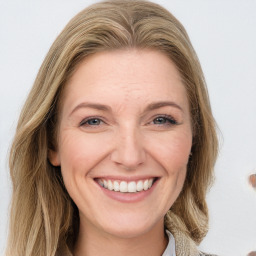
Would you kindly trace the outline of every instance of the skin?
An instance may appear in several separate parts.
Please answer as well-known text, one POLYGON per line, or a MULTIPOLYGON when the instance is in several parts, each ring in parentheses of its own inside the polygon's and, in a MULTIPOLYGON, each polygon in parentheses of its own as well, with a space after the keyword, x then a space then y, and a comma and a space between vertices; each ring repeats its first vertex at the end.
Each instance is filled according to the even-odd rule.
POLYGON ((167 56, 157 51, 148 50, 129 49, 97 53, 85 59, 77 68, 74 74, 66 86, 60 110, 57 151, 51 151, 49 157, 52 164, 61 167, 64 182, 68 192, 78 207, 80 216, 80 229, 77 242, 73 253, 78 256, 83 255, 92 256, 103 255, 123 255, 161 255, 165 249, 167 244, 164 229, 164 216, 177 198, 182 188, 185 179, 188 160, 192 144, 192 131, 190 117, 189 105, 186 95, 186 91, 176 67, 167 56), (121 202, 108 196, 94 179, 107 177, 122 179, 130 179, 134 180, 147 177, 157 177, 157 182, 151 187, 152 191, 139 201, 121 202), (100 106, 94 104, 103 104, 104 108, 100 106))

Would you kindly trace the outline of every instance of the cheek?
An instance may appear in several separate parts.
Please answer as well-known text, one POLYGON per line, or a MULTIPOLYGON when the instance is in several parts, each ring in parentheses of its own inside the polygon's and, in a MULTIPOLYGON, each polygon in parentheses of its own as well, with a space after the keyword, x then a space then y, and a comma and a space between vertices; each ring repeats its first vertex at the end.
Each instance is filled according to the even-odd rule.
POLYGON ((189 131, 187 132, 181 133, 165 134, 167 135, 160 138, 151 138, 151 144, 148 148, 150 149, 150 154, 163 166, 165 170, 169 172, 169 174, 174 174, 178 171, 184 169, 186 170, 187 165, 192 144, 192 135, 189 131))
POLYGON ((177 133, 171 133, 161 140, 157 139, 154 143, 158 141, 157 146, 151 145, 151 150, 150 154, 158 164, 162 167, 163 173, 162 179, 160 179, 161 185, 159 188, 159 194, 161 194, 161 198, 159 202, 159 208, 163 209, 164 214, 169 210, 174 203, 178 197, 183 187, 186 176, 187 169, 187 165, 191 148, 192 142, 192 136, 188 133, 189 134, 177 133))
POLYGON ((71 131, 67 131, 62 133, 60 139, 61 143, 59 148, 60 152, 60 158, 61 166, 63 174, 71 175, 78 174, 85 175, 90 172, 90 168, 91 169, 102 159, 107 155, 108 150, 106 146, 104 147, 101 145, 109 145, 106 140, 106 138, 95 134, 96 135, 90 136, 86 136, 85 133, 71 131))

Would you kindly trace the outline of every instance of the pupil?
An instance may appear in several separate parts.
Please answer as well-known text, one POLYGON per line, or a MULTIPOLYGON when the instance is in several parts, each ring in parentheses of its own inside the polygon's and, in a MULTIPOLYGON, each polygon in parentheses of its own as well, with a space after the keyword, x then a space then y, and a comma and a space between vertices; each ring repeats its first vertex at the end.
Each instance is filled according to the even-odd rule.
POLYGON ((99 124, 99 120, 97 119, 92 119, 87 122, 91 125, 98 125, 99 124))
POLYGON ((165 123, 165 119, 161 117, 160 117, 156 119, 156 123, 160 124, 165 123))

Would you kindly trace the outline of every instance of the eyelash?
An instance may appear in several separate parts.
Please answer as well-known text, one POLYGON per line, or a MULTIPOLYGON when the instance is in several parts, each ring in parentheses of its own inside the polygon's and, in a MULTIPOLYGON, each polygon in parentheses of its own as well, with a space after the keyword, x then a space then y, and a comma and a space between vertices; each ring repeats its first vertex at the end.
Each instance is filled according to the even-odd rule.
POLYGON ((101 123, 106 123, 101 119, 103 118, 97 117, 89 117, 85 119, 80 122, 79 126, 92 126, 90 127, 95 126, 99 126, 96 124, 97 125, 88 124, 89 121, 97 120, 98 121, 101 123))
MULTIPOLYGON (((154 117, 153 121, 150 122, 151 124, 152 122, 156 125, 161 126, 169 126, 176 125, 178 124, 176 120, 171 116, 167 115, 159 115, 155 117, 154 117), (161 120, 165 122, 161 124, 154 123, 157 119, 163 119, 161 120)), ((103 118, 97 117, 88 117, 80 122, 79 126, 87 126, 89 127, 98 126, 103 123, 106 123, 101 119, 103 118), (89 124, 90 121, 94 121, 97 120, 98 122, 98 124, 89 124)))
POLYGON ((166 115, 158 115, 160 116, 156 116, 153 120, 152 122, 153 122, 157 119, 161 119, 160 118, 164 120, 166 122, 162 124, 155 124, 161 126, 163 126, 161 125, 168 126, 177 125, 178 123, 172 116, 166 115))

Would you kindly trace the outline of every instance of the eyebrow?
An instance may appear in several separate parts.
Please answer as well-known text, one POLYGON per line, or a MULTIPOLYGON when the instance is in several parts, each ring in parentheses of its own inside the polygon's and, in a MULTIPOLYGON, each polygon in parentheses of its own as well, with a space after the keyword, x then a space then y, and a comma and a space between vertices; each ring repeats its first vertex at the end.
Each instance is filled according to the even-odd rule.
MULTIPOLYGON (((111 108, 108 106, 103 104, 95 103, 89 103, 83 102, 78 105, 71 111, 70 115, 71 115, 76 111, 81 108, 90 108, 99 110, 109 112, 111 112, 111 108)), ((174 107, 184 112, 182 108, 177 104, 175 102, 169 101, 161 101, 159 102, 154 102, 150 104, 145 108, 144 112, 152 111, 153 110, 163 107, 169 106, 174 107)))
POLYGON ((152 103, 150 104, 146 107, 145 112, 157 109, 163 107, 169 106, 174 107, 182 111, 183 112, 184 112, 181 106, 174 102, 170 101, 160 101, 162 102, 158 102, 152 103))
POLYGON ((111 109, 109 106, 97 103, 84 103, 86 102, 82 103, 78 105, 71 111, 70 115, 71 115, 76 111, 81 108, 90 108, 99 110, 104 111, 109 111, 110 113, 111 109))

